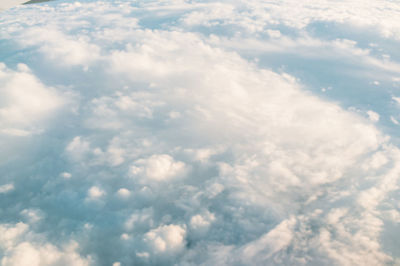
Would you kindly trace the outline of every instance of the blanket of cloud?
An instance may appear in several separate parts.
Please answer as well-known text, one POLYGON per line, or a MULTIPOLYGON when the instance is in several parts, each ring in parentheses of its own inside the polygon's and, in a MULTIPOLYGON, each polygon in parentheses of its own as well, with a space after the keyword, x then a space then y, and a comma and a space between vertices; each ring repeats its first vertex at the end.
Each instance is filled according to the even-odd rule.
POLYGON ((388 0, 350 1, 311 0, 307 1, 281 0, 262 1, 250 0, 204 1, 174 0, 152 1, 86 1, 60 1, 14 8, 0 14, 0 262, 1 266, 91 265, 400 265, 400 150, 399 146, 400 98, 400 3, 388 0))

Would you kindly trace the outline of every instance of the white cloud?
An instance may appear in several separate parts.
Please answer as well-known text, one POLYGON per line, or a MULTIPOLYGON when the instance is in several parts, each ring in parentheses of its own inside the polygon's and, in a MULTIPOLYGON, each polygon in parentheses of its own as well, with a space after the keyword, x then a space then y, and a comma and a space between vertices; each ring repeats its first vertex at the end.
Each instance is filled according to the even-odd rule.
MULTIPOLYGON (((34 73, 24 64, 11 70, 2 64, 0 72, 0 97, 0 108, 9 116, 2 116, 0 130, 8 135, 33 136, 18 143, 22 148, 1 150, 0 155, 5 174, 0 189, 5 200, 0 211, 16 223, 0 227, 0 243, 4 265, 48 265, 82 265, 108 263, 127 265, 177 264, 232 265, 238 264, 273 265, 342 265, 395 263, 397 254, 386 251, 391 242, 382 237, 387 229, 384 222, 396 220, 399 167, 399 151, 379 129, 379 114, 387 114, 378 105, 364 106, 370 121, 364 118, 365 113, 347 109, 342 102, 326 100, 352 84, 380 80, 383 89, 400 68, 395 55, 380 58, 376 46, 363 47, 362 39, 327 30, 327 36, 319 36, 316 23, 338 22, 344 25, 368 27, 374 36, 376 29, 396 39, 398 26, 385 23, 398 21, 393 4, 385 2, 387 17, 368 21, 367 17, 379 17, 384 11, 376 9, 376 0, 363 7, 352 0, 342 4, 347 8, 333 6, 326 1, 311 1, 307 4, 284 1, 277 5, 255 1, 216 3, 165 0, 165 1, 52 3, 51 7, 41 6, 21 7, 18 13, 4 13, 0 35, 15 53, 7 62, 19 60, 33 66, 34 73), (336 80, 335 72, 325 79, 319 70, 335 62, 348 67, 347 76, 333 84, 316 84, 317 88, 328 88, 323 100, 312 93, 313 81, 336 80), (66 103, 61 91, 72 91, 74 112, 54 112, 66 103), (64 240, 57 237, 61 231, 64 238, 79 235, 79 246, 64 245, 64 240), (318 62, 318 67, 298 64, 297 57, 306 58, 309 63, 318 62), (37 234, 26 224, 16 224, 21 218, 43 234, 37 234), (285 73, 285 69, 301 78, 285 73)), ((357 100, 375 96, 366 88, 357 100)), ((7 143, 7 135, 1 141, 7 143)))
POLYGON ((36 78, 25 65, 20 65, 17 71, 9 70, 4 64, 0 63, 0 118, 1 124, 0 129, 3 133, 16 136, 26 136, 40 131, 41 123, 65 103, 65 99, 52 88, 47 87, 36 78))
POLYGON ((186 230, 184 227, 177 225, 164 225, 152 230, 145 234, 145 241, 150 245, 151 251, 157 254, 162 253, 169 254, 173 254, 179 252, 183 250, 186 242, 185 239, 186 234, 186 230))
POLYGON ((151 181, 151 180, 158 181, 164 181, 175 178, 180 177, 185 173, 186 169, 185 163, 180 161, 176 161, 174 158, 167 154, 155 154, 144 160, 143 159, 136 161, 135 166, 131 169, 131 173, 134 174, 143 172, 147 178, 151 181))
POLYGON ((117 196, 123 199, 130 198, 128 197, 132 194, 131 193, 128 189, 124 188, 122 188, 117 191, 117 196))
POLYGON ((77 252, 79 245, 74 242, 64 245, 61 249, 49 243, 43 241, 43 237, 29 231, 29 226, 22 223, 16 224, 0 224, 0 247, 2 254, 1 264, 5 266, 40 266, 63 265, 68 265, 87 266, 91 265, 91 257, 83 258, 77 252))
POLYGON ((377 169, 383 166, 389 162, 389 161, 386 155, 382 152, 378 152, 374 154, 368 159, 367 159, 363 167, 365 170, 373 169, 377 169))
POLYGON ((239 26, 250 32, 261 32, 270 26, 275 26, 280 24, 300 30, 315 22, 332 22, 358 28, 377 28, 383 37, 400 39, 400 32, 398 14, 399 8, 396 3, 388 1, 369 1, 366 5, 357 0, 346 1, 340 5, 333 5, 329 0, 315 0, 304 3, 300 3, 289 0, 284 1, 271 1, 267 2, 251 1, 246 1, 236 8, 228 3, 219 5, 210 2, 202 6, 198 6, 197 10, 190 12, 184 16, 184 21, 187 25, 194 26, 200 25, 209 27, 222 25, 239 26), (209 12, 211 8, 214 12, 209 12))
POLYGON ((250 243, 243 247, 241 251, 240 258, 243 262, 250 261, 257 264, 263 262, 261 261, 257 262, 258 258, 264 259, 269 257, 275 253, 285 248, 290 244, 293 237, 293 227, 297 221, 292 217, 292 218, 283 221, 268 233, 262 236, 258 239, 250 243))
POLYGON ((88 191, 88 195, 89 199, 90 199, 94 200, 99 199, 106 195, 106 192, 100 188, 96 186, 92 186, 88 191))
POLYGON ((49 27, 31 27, 29 30, 25 31, 23 36, 20 36, 22 45, 27 46, 40 46, 40 51, 48 58, 56 63, 63 62, 63 64, 72 66, 79 65, 87 67, 93 62, 100 58, 100 49, 97 45, 91 44, 86 36, 82 35, 76 38, 72 38, 62 32, 62 30, 49 27))
POLYGON ((72 139, 72 140, 68 145, 66 148, 66 150, 72 157, 73 158, 78 161, 83 159, 90 151, 90 144, 88 141, 84 140, 79 136, 77 136, 72 139))
POLYGON ((125 233, 121 235, 120 238, 122 240, 126 241, 132 238, 131 237, 129 234, 125 234, 125 233))
POLYGON ((0 194, 7 193, 13 191, 15 189, 13 184, 11 183, 9 184, 1 185, 0 188, 0 194))
POLYGON ((205 214, 197 214, 191 217, 190 221, 190 225, 191 229, 195 231, 198 234, 202 235, 206 233, 211 225, 216 219, 216 218, 214 214, 209 212, 210 211, 207 211, 203 213, 205 214))
POLYGON ((392 116, 390 118, 393 124, 398 125, 400 124, 398 120, 392 116))
POLYGON ((70 179, 72 176, 72 174, 67 172, 64 172, 59 175, 65 179, 70 179))
POLYGON ((400 104, 400 97, 394 97, 393 95, 392 99, 398 104, 400 104))
POLYGON ((367 114, 369 118, 372 122, 378 122, 380 118, 380 115, 377 113, 371 110, 367 111, 367 114))

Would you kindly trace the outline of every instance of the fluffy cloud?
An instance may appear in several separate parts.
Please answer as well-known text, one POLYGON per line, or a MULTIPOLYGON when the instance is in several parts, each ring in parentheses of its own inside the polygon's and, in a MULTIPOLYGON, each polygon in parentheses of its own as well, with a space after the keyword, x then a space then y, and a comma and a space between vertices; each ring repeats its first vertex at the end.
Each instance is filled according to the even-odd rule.
POLYGON ((133 175, 140 173, 144 171, 145 176, 151 180, 160 181, 166 180, 183 175, 185 171, 185 164, 179 161, 175 161, 170 155, 164 154, 157 154, 150 157, 144 160, 139 160, 134 164, 140 167, 135 166, 132 167, 131 171, 133 175), (144 165, 141 168, 140 165, 144 165))
POLYGON ((2 254, 1 264, 5 266, 26 266, 30 265, 34 266, 45 265, 69 265, 86 266, 90 265, 91 261, 90 257, 86 258, 81 257, 77 252, 78 244, 73 242, 70 243, 61 248, 61 249, 49 243, 45 242, 42 236, 33 234, 29 231, 29 226, 23 223, 18 223, 16 224, 0 224, 0 230, 1 234, 0 241, 0 247, 2 254))
POLYGON ((49 59, 55 61, 56 63, 60 60, 64 63, 72 66, 79 65, 86 67, 100 57, 100 48, 94 44, 90 44, 84 36, 77 38, 72 38, 58 30, 50 28, 46 29, 42 27, 34 27, 23 33, 21 44, 25 46, 40 46, 39 50, 49 59))
POLYGON ((1 99, 0 106, 0 117, 1 125, 0 129, 3 134, 21 136, 25 136, 40 131, 39 122, 49 117, 55 110, 63 105, 65 101, 53 88, 47 87, 43 84, 34 76, 26 65, 20 63, 16 71, 11 70, 4 64, 0 64, 0 95, 1 99))
POLYGON ((171 254, 179 252, 183 250, 185 245, 185 239, 186 231, 183 227, 176 225, 165 225, 154 229, 145 234, 145 241, 150 245, 152 250, 157 253, 166 253, 171 254))
POLYGON ((398 236, 398 183, 400 150, 396 147, 397 136, 387 124, 398 116, 397 98, 392 95, 400 69, 393 44, 397 42, 397 5, 386 1, 373 1, 365 6, 355 1, 343 2, 343 9, 325 1, 312 1, 294 8, 291 1, 261 3, 257 1, 198 2, 194 1, 138 1, 134 3, 115 1, 56 2, 11 10, 1 18, 0 37, 9 54, 0 70, 0 127, 3 133, 1 141, 7 145, 9 135, 32 135, 31 139, 11 144, 1 151, 0 214, 8 219, 0 227, 0 244, 4 265, 57 265, 171 265, 266 265, 373 265, 396 264, 400 255, 393 246, 398 236), (345 35, 339 25, 348 25, 351 32, 358 27, 371 29, 361 37, 345 35), (380 45, 365 45, 363 40, 369 33, 380 45), (318 29, 335 23, 323 36, 318 29), (388 43, 376 37, 383 33, 388 43), (386 6, 386 11, 377 8, 378 3, 386 6), (321 95, 321 88, 330 88, 321 95), (382 55, 391 52, 392 57, 382 55))
POLYGON ((117 193, 118 197, 125 199, 126 198, 130 198, 128 197, 132 194, 131 193, 128 189, 124 188, 122 188, 118 190, 117 193))
POLYGON ((100 188, 96 186, 94 186, 92 187, 88 190, 88 195, 89 199, 94 199, 92 200, 98 199, 106 195, 105 191, 100 188))
POLYGON ((210 211, 205 211, 204 214, 198 214, 191 217, 190 222, 190 227, 193 231, 201 236, 205 234, 207 232, 211 225, 216 219, 214 214, 209 212, 210 211))

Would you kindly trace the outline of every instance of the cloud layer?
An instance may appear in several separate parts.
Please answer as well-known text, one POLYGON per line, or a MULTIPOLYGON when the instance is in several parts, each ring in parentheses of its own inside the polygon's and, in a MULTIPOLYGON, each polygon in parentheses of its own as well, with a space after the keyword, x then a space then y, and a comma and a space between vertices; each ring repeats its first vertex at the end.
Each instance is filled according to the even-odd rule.
POLYGON ((170 1, 53 2, 43 5, 16 8, 5 13, 0 20, 0 49, 8 52, 0 55, 0 142, 5 147, 0 152, 0 253, 2 265, 345 265, 398 265, 400 255, 396 245, 399 234, 398 178, 400 173, 400 152, 395 131, 398 112, 396 91, 400 69, 394 44, 398 44, 398 4, 388 1, 371 1, 367 6, 357 1, 346 2, 342 8, 323 1, 312 1, 305 5, 288 1, 261 3, 257 1, 170 1), (365 36, 353 34, 360 29, 369 29, 365 36), (328 28, 324 36, 319 30, 319 26, 328 28), (372 36, 373 40, 366 43, 363 38, 372 36))

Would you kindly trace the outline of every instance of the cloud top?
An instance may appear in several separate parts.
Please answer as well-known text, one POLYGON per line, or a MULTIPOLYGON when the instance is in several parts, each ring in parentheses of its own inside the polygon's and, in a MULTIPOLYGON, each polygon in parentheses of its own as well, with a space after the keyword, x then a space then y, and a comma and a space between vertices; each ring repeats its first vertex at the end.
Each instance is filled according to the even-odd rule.
POLYGON ((399 218, 398 192, 400 151, 397 144, 398 98, 399 55, 396 49, 398 40, 398 5, 389 1, 371 1, 364 5, 357 1, 348 1, 339 7, 325 1, 310 1, 306 4, 289 1, 161 1, 87 1, 77 2, 57 1, 35 6, 24 6, 4 12, 0 20, 0 48, 8 52, 0 60, 0 214, 0 249, 2 265, 373 265, 398 264, 400 255, 396 247, 399 218))

